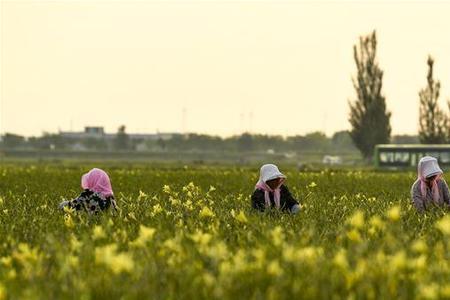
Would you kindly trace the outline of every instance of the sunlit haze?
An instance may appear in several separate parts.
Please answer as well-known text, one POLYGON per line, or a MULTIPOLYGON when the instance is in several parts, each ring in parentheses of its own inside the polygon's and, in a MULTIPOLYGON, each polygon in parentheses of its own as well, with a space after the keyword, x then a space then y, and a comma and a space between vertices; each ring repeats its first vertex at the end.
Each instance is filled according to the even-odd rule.
POLYGON ((195 132, 228 136, 245 132, 288 135, 302 134, 314 131, 324 131, 328 134, 348 128, 348 101, 355 97, 351 79, 354 75, 353 46, 361 36, 376 29, 378 38, 378 61, 384 72, 384 89, 394 134, 418 132, 418 91, 426 85, 427 57, 430 53, 435 59, 435 77, 441 81, 441 105, 446 109, 450 94, 450 2, 416 1, 324 2, 313 1, 122 1, 1 1, 1 74, 0 131, 39 136, 43 131, 82 130, 85 125, 102 126, 109 132, 115 132, 120 125, 125 124, 128 132, 195 132))

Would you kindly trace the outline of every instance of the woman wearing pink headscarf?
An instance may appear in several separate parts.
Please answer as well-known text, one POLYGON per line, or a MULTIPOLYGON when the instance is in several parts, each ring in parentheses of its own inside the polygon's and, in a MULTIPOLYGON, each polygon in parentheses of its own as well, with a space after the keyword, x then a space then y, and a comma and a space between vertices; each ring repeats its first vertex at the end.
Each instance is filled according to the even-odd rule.
POLYGON ((300 206, 297 200, 293 197, 284 183, 286 179, 286 176, 280 172, 277 166, 272 164, 264 164, 260 170, 260 177, 251 198, 253 208, 262 211, 269 208, 273 208, 289 212, 294 214, 300 211, 300 206))
POLYGON ((430 206, 445 206, 450 207, 450 196, 449 189, 445 181, 442 177, 443 172, 439 166, 436 158, 429 156, 425 156, 419 161, 418 168, 418 177, 411 189, 411 194, 412 202, 418 211, 422 212, 430 206))
POLYGON ((96 214, 101 211, 105 210, 112 206, 116 211, 117 207, 109 177, 106 172, 98 168, 94 168, 82 176, 81 181, 81 187, 85 190, 77 198, 70 201, 64 201, 58 206, 62 209, 67 206, 76 210, 83 210, 91 214, 96 214))

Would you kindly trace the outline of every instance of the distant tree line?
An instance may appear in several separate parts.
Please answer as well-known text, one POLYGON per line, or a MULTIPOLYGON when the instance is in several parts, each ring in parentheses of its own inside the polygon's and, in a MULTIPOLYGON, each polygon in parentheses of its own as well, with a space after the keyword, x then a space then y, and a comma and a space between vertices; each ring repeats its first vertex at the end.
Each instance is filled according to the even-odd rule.
MULTIPOLYGON (((340 131, 329 137, 320 132, 315 132, 304 135, 300 135, 285 137, 273 135, 251 134, 247 133, 225 138, 201 134, 175 134, 169 139, 146 140, 140 139, 130 139, 123 126, 118 132, 115 138, 111 140, 92 138, 85 138, 81 139, 64 137, 58 134, 45 133, 39 137, 31 137, 27 138, 19 135, 8 133, 1 137, 0 149, 33 150, 72 150, 113 151, 119 150, 134 151, 147 151, 160 152, 169 151, 173 152, 184 151, 209 152, 267 152, 280 153, 293 152, 297 153, 306 152, 353 153, 358 151, 353 144, 349 131, 340 131), (79 145, 84 147, 80 150, 79 145)), ((393 143, 415 143, 419 140, 417 136, 402 135, 393 137, 393 143)))

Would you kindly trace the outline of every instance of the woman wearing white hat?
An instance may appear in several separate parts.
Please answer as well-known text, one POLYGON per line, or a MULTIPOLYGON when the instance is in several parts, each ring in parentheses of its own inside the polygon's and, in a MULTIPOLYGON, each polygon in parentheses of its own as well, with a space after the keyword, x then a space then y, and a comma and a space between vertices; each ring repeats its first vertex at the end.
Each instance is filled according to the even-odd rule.
POLYGON ((288 211, 295 214, 300 211, 300 206, 298 202, 291 194, 288 189, 284 184, 286 176, 280 172, 277 166, 272 164, 264 164, 260 170, 260 177, 255 187, 255 191, 253 193, 251 198, 252 202, 252 207, 261 211, 263 211, 267 208, 274 207, 281 210, 288 211))
POLYGON ((443 206, 450 207, 450 195, 448 187, 445 181, 442 177, 443 172, 439 166, 436 158, 428 156, 424 156, 419 162, 418 167, 418 178, 413 185, 411 191, 411 196, 413 204, 418 211, 422 212, 432 205, 443 206))

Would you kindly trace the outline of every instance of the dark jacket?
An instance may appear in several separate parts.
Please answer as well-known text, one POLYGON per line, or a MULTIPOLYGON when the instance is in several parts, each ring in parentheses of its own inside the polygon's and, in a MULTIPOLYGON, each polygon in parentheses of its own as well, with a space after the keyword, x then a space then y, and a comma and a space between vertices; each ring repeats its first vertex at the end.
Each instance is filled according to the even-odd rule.
POLYGON ((117 211, 117 205, 115 200, 113 196, 105 197, 98 193, 86 189, 76 198, 72 200, 68 201, 63 201, 59 206, 62 210, 66 206, 74 209, 78 211, 83 210, 91 214, 96 214, 102 211, 107 209, 112 206, 117 211))
MULTIPOLYGON (((280 206, 281 210, 287 210, 291 211, 292 207, 300 203, 293 197, 286 185, 282 185, 280 188, 280 206)), ((252 207, 260 211, 264 211, 266 207, 265 206, 265 192, 260 189, 255 189, 251 197, 252 207)), ((271 207, 275 207, 274 196, 272 192, 269 192, 270 201, 271 203, 271 207)))

